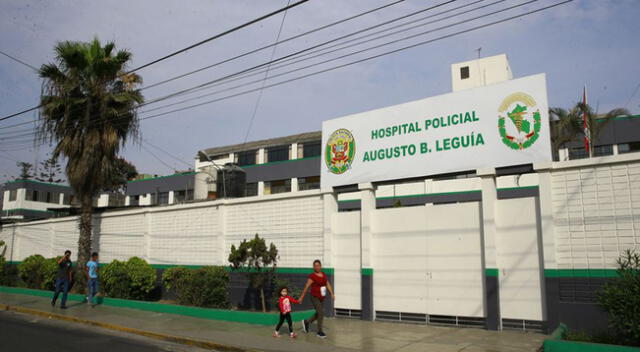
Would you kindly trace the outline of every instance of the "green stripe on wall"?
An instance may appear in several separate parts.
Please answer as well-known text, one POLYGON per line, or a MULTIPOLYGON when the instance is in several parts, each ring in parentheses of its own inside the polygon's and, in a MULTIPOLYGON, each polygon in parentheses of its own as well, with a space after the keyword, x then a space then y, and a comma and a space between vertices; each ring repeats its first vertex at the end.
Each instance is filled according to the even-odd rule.
POLYGON ((373 269, 371 268, 361 268, 361 274, 364 276, 373 276, 373 269))
POLYGON ((491 277, 498 277, 499 275, 499 270, 496 268, 485 268, 485 275, 491 277))
POLYGON ((534 186, 529 186, 513 187, 497 188, 498 191, 517 190, 528 189, 537 189, 540 187, 536 185, 532 185, 534 186))
MULTIPOLYGON (((107 306, 135 309, 155 312, 180 315, 212 320, 218 320, 245 323, 263 325, 275 325, 278 321, 279 313, 268 313, 205 308, 175 305, 152 302, 137 301, 104 297, 98 297, 98 303, 107 306)), ((0 293, 21 294, 49 298, 53 297, 51 291, 29 289, 0 286, 0 293)), ((306 310, 293 312, 292 317, 294 321, 299 321, 310 318, 314 314, 314 310, 306 310)), ((68 300, 81 302, 85 300, 85 295, 77 294, 69 294, 68 300)))
POLYGON ((618 276, 615 269, 544 269, 544 276, 552 278, 555 277, 583 278, 591 277, 592 278, 614 278, 618 276))

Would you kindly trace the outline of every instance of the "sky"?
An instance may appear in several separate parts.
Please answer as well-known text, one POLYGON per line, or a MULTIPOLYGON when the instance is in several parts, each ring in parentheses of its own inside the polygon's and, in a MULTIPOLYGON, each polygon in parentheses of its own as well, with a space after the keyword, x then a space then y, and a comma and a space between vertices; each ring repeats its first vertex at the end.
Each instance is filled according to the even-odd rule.
MULTIPOLYGON (((193 108, 141 121, 142 143, 127 143, 121 154, 136 166, 139 172, 163 175, 193 167, 193 159, 199 149, 256 140, 319 130, 324 120, 451 92, 450 64, 478 58, 478 47, 482 57, 506 53, 515 78, 546 72, 549 104, 553 107, 569 107, 579 99, 584 85, 588 87, 589 102, 601 112, 624 106, 633 113, 640 113, 640 67, 637 63, 640 55, 640 21, 640 0, 576 0, 567 4, 503 23, 435 41, 424 45, 263 90, 259 99, 259 91, 265 74, 146 107, 149 109, 202 94, 225 90, 209 97, 138 115, 143 117, 252 89, 257 91, 193 108), (255 84, 229 91, 234 85, 256 79, 255 84)), ((119 49, 127 49, 133 53, 131 69, 287 5, 296 0, 129 0, 80 1, 76 0, 0 0, 0 50, 36 67, 54 61, 54 44, 63 40, 88 41, 97 36, 102 42, 113 41, 119 49)), ((311 0, 288 11, 138 71, 144 81, 143 87, 275 42, 278 35, 281 40, 392 2, 388 0, 311 0)), ((424 35, 267 80, 266 85, 435 38, 557 3, 562 0, 540 0, 497 14, 487 14, 528 0, 457 0, 401 21, 396 24, 450 10, 447 14, 433 17, 424 26, 297 64, 269 70, 270 76, 426 31, 424 35), (485 5, 491 5, 466 14, 457 13, 485 5)), ((147 101, 269 61, 328 40, 397 18, 448 1, 407 0, 375 12, 262 51, 163 85, 142 90, 147 101)), ((32 69, 0 55, 0 117, 38 105, 42 82, 32 69)), ((6 126, 37 119, 33 112, 0 122, 0 183, 17 175, 16 160, 39 164, 51 149, 49 145, 34 146, 31 140, 2 139, 33 130, 34 124, 11 128, 6 126)), ((387 29, 392 24, 375 29, 387 29)))

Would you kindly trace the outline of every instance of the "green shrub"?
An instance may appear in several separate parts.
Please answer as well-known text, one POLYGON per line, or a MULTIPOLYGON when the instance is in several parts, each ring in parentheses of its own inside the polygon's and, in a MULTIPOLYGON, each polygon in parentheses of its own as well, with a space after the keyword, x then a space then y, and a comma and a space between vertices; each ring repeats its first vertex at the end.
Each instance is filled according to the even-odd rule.
POLYGON ((21 280, 28 288, 39 289, 53 290, 55 286, 55 281, 58 268, 57 259, 55 258, 45 259, 42 255, 35 254, 24 259, 18 266, 18 273, 21 280))
POLYGON ((0 256, 0 286, 16 286, 19 280, 17 267, 16 265, 7 263, 4 257, 0 256))
POLYGON ((619 344, 640 346, 640 254, 633 250, 626 250, 617 261, 618 265, 617 273, 618 277, 614 279, 610 283, 606 284, 602 292, 598 297, 599 303, 609 315, 609 323, 611 331, 615 333, 619 344))
POLYGON ((288 287, 288 295, 296 299, 299 299, 301 294, 301 289, 296 286, 291 284, 289 280, 282 278, 276 277, 272 282, 272 304, 273 309, 279 309, 278 306, 279 301, 280 293, 279 291, 281 287, 288 287))
POLYGON ((164 272, 162 280, 166 289, 175 293, 179 304, 213 308, 229 308, 229 302, 227 288, 229 280, 229 275, 223 267, 217 266, 206 266, 199 269, 190 269, 182 267, 171 268, 164 272))
POLYGON ((141 258, 133 257, 125 262, 115 260, 104 267, 101 271, 101 282, 107 296, 117 298, 141 300, 147 300, 156 286, 156 272, 154 268, 141 258))
POLYGON ((53 258, 45 259, 42 269, 43 271, 43 280, 41 288, 47 290, 55 290, 55 283, 57 276, 58 269, 59 267, 57 261, 62 257, 53 258))
POLYGON ((188 274, 189 269, 185 267, 173 267, 164 271, 162 275, 162 284, 164 288, 168 291, 178 292, 180 290, 178 287, 178 282, 183 276, 188 274))

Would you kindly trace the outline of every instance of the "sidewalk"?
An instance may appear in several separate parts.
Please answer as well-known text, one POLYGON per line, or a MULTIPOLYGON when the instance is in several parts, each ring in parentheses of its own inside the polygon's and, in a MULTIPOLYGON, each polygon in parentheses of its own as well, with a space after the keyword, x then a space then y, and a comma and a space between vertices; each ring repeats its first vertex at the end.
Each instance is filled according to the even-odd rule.
POLYGON ((51 307, 48 299, 34 296, 0 293, 0 304, 15 307, 20 307, 64 316, 73 319, 88 320, 104 324, 145 331, 155 334, 175 336, 183 338, 210 342, 243 350, 274 351, 297 351, 321 352, 330 351, 417 352, 433 351, 442 352, 456 351, 473 352, 499 352, 536 351, 541 345, 546 335, 505 331, 498 332, 467 328, 455 328, 393 323, 371 322, 343 319, 325 319, 325 330, 329 337, 324 341, 311 334, 306 335, 300 331, 297 339, 293 340, 285 335, 279 339, 271 338, 272 328, 256 325, 215 321, 170 314, 148 312, 139 310, 99 306, 92 308, 88 305, 76 302, 69 302, 67 311, 51 307))

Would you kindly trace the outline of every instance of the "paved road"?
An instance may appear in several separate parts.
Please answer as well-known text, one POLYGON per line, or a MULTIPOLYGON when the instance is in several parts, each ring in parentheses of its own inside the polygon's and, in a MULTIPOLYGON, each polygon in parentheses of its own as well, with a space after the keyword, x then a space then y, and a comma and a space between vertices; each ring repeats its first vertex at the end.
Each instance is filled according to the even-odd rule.
POLYGON ((42 351, 53 352, 57 351, 72 352, 100 352, 104 351, 139 352, 173 351, 196 352, 201 352, 205 350, 188 346, 180 345, 123 333, 93 327, 89 327, 79 324, 41 318, 14 312, 0 311, 0 351, 42 351))

